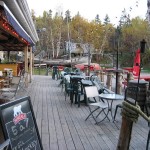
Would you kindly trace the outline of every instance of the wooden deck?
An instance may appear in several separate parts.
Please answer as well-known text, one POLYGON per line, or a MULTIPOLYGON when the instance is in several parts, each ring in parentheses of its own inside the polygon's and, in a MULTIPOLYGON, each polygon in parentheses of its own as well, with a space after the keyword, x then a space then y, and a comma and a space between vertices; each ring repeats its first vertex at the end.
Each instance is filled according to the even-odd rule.
MULTIPOLYGON (((54 80, 49 76, 33 76, 32 84, 29 84, 28 90, 29 91, 25 94, 30 96, 32 102, 35 115, 41 137, 44 150, 115 150, 117 146, 120 131, 113 122, 109 122, 107 119, 98 125, 95 125, 94 120, 91 118, 86 121, 85 120, 89 112, 87 106, 82 105, 78 108, 74 103, 71 107, 69 98, 68 96, 66 102, 65 99, 64 94, 61 90, 61 87, 58 86, 59 81, 54 80)), ((148 127, 147 122, 143 119, 139 117, 139 121, 135 124, 134 123, 130 146, 130 150, 145 150, 148 132, 148 127)), ((121 117, 119 111, 116 118, 118 120, 117 125, 120 129, 121 121, 121 117)), ((115 102, 113 107, 115 110, 115 102)))

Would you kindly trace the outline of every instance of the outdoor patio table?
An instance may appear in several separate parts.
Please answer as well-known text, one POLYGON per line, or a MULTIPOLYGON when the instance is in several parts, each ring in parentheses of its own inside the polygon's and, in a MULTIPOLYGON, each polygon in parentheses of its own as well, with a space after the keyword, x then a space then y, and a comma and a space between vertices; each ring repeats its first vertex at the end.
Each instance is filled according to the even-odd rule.
POLYGON ((92 86, 93 85, 92 81, 88 80, 81 80, 81 82, 84 87, 87 86, 92 86))
POLYGON ((71 77, 71 79, 75 79, 79 81, 80 79, 80 81, 85 78, 85 76, 75 75, 71 75, 70 79, 71 77))
POLYGON ((109 93, 105 94, 107 93, 103 93, 99 95, 100 97, 101 98, 107 100, 108 104, 108 115, 110 111, 112 119, 113 120, 114 120, 112 111, 113 101, 119 100, 123 100, 124 98, 124 96, 119 94, 111 93, 109 93))
POLYGON ((71 72, 68 74, 72 75, 76 75, 76 72, 71 72))

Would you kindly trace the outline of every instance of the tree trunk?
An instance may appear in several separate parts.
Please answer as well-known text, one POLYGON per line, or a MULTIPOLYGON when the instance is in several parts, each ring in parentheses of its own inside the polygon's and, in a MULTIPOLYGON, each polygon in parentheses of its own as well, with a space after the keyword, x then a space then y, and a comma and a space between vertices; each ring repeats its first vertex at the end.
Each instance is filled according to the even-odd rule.
POLYGON ((53 37, 52 28, 50 26, 51 38, 52 49, 53 53, 52 52, 53 55, 53 59, 54 57, 54 41, 53 37))
POLYGON ((60 45, 61 41, 60 43, 61 39, 61 30, 59 34, 59 39, 57 43, 57 52, 56 57, 58 57, 60 50, 60 45))

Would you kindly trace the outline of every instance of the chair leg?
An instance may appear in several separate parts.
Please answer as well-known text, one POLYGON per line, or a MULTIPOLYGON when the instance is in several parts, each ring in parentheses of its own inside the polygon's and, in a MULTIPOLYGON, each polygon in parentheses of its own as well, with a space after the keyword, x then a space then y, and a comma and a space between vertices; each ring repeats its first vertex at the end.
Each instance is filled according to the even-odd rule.
POLYGON ((70 94, 71 106, 73 103, 74 96, 73 92, 70 92, 70 94))
POLYGON ((65 94, 65 100, 66 102, 67 93, 66 91, 65 94))
MULTIPOLYGON (((101 111, 102 113, 102 110, 105 115, 105 117, 100 121, 95 124, 97 124, 101 123, 104 119, 105 120, 106 117, 110 122, 110 119, 108 117, 109 109, 106 114, 105 112, 105 109, 102 109, 101 111)), ((99 115, 95 116, 98 117, 98 116, 99 115)), ((100 113, 99 112, 99 114, 100 114, 100 113)))
POLYGON ((78 93, 78 107, 80 107, 80 95, 78 93))
POLYGON ((105 117, 99 122, 102 122, 106 117, 110 122, 110 120, 108 116, 109 111, 108 109, 107 113, 105 113, 105 109, 102 109, 98 114, 96 117, 97 118, 101 113, 102 111, 105 115, 105 117))
POLYGON ((114 122, 115 120, 117 111, 119 107, 122 108, 122 106, 120 105, 116 105, 116 107, 114 115, 114 122))
POLYGON ((93 113, 100 108, 98 107, 92 111, 91 110, 90 105, 89 107, 90 113, 85 120, 86 121, 92 114, 92 116, 96 123, 97 123, 97 121, 94 116, 93 113))
POLYGON ((78 96, 76 92, 75 95, 75 104, 79 103, 77 102, 78 100, 77 101, 78 96))
POLYGON ((71 92, 69 91, 65 91, 64 95, 65 93, 65 102, 66 100, 67 94, 69 96, 71 92))
POLYGON ((61 89, 62 92, 65 85, 63 79, 61 85, 62 86, 61 89))
POLYGON ((96 98, 94 96, 93 98, 96 103, 96 98))

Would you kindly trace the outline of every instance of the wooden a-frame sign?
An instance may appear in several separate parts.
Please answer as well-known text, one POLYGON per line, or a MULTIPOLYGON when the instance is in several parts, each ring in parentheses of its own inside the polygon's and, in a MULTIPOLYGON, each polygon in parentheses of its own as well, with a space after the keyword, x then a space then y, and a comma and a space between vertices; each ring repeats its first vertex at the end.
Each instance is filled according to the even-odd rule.
POLYGON ((10 142, 9 150, 29 149, 31 150, 34 149, 39 150, 43 150, 43 148, 38 130, 32 106, 31 101, 29 96, 25 97, 24 97, 11 102, 6 103, 2 105, 0 105, 0 121, 2 128, 3 133, 6 141, 7 138, 8 140, 9 138, 10 142))

